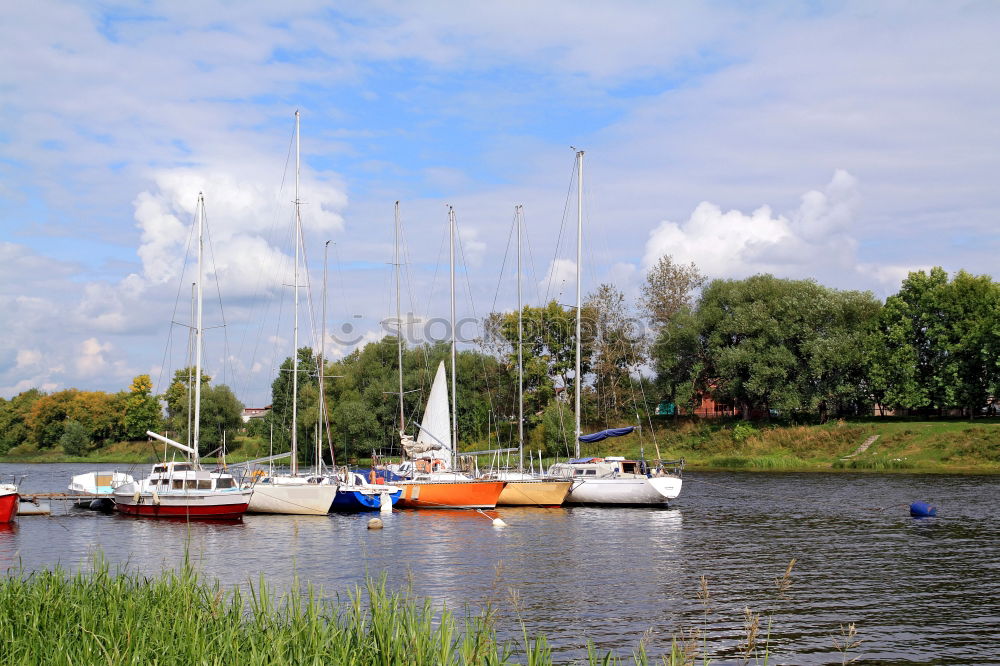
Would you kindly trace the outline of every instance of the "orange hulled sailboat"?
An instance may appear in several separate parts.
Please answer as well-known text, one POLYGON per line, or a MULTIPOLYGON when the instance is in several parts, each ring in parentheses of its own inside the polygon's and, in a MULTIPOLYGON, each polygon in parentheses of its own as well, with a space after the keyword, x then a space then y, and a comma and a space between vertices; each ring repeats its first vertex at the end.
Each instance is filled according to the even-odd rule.
MULTIPOLYGON (((457 450, 456 394, 456 342, 453 324, 451 339, 452 402, 449 410, 448 388, 443 361, 439 364, 425 408, 423 423, 417 424, 419 431, 415 440, 405 433, 405 415, 403 410, 402 359, 403 339, 400 313, 399 206, 397 201, 395 212, 395 227, 396 321, 399 326, 398 335, 400 434, 405 460, 393 470, 404 479, 391 482, 402 489, 402 494, 397 504, 398 508, 465 509, 493 509, 505 485, 505 481, 474 479, 452 469, 457 450)), ((451 321, 455 322, 455 254, 454 249, 455 217, 453 208, 449 210, 451 285, 451 321)))

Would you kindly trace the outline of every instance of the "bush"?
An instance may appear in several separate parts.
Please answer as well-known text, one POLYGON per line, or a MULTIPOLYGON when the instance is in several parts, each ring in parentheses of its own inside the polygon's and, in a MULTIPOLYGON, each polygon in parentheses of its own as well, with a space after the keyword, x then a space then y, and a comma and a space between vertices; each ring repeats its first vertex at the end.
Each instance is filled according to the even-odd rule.
POLYGON ((63 433, 60 438, 59 443, 65 453, 69 455, 83 455, 87 453, 91 446, 90 436, 87 428, 77 421, 73 420, 69 420, 64 424, 63 433))
POLYGON ((758 435, 759 431, 752 425, 744 423, 740 423, 735 426, 732 431, 732 438, 737 442, 744 442, 749 438, 758 435))

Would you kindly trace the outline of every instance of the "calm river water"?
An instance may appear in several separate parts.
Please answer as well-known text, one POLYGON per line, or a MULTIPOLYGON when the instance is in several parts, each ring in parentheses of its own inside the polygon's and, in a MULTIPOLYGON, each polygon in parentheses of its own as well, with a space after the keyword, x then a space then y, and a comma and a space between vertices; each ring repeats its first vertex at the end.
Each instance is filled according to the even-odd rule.
MULTIPOLYGON (((547 635, 560 661, 579 659, 587 642, 626 654, 646 635, 650 653, 663 653, 673 635, 694 627, 707 628, 715 663, 736 663, 745 606, 771 617, 771 664, 842 664, 842 657, 832 644, 842 625, 855 622, 862 645, 850 652, 861 663, 1000 663, 1000 525, 1000 479, 987 476, 922 476, 910 475, 687 473, 683 493, 671 509, 498 509, 509 527, 497 530, 485 516, 474 512, 396 511, 380 532, 364 529, 370 515, 314 517, 251 516, 230 524, 160 522, 54 506, 52 517, 21 516, 13 526, 0 528, 0 568, 39 569, 59 564, 72 569, 88 566, 93 552, 146 573, 180 566, 189 532, 192 555, 202 571, 228 585, 243 585, 264 575, 272 585, 287 588, 295 575, 334 595, 372 575, 386 574, 391 584, 402 586, 410 579, 417 594, 430 596, 453 609, 478 608, 491 599, 503 609, 501 635, 511 636, 516 628, 508 590, 516 588, 527 629, 547 635), (919 499, 938 505, 939 518, 914 520, 902 505, 919 499), (792 557, 797 560, 786 599, 775 593, 775 583, 792 557), (708 577, 711 609, 706 617, 697 595, 701 575, 708 577)), ((0 475, 27 473, 22 492, 62 491, 73 474, 95 469, 93 465, 0 465, 0 475)))

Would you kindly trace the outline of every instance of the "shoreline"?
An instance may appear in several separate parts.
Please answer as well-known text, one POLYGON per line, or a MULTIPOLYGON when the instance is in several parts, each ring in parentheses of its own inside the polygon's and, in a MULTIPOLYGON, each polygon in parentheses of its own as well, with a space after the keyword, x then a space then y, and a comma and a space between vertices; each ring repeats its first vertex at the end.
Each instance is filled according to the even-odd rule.
MULTIPOLYGON (((802 425, 733 421, 679 421, 655 424, 631 436, 582 448, 581 455, 597 457, 620 455, 628 458, 653 460, 660 456, 664 460, 686 459, 685 469, 695 472, 737 471, 743 472, 856 473, 987 475, 1000 474, 1000 418, 965 420, 927 420, 868 418, 849 421, 839 420, 820 425, 802 425)), ((150 465, 162 458, 162 451, 145 441, 115 443, 84 456, 68 455, 57 449, 38 450, 27 444, 12 448, 0 457, 3 464, 31 464, 150 465)), ((264 442, 237 436, 225 462, 235 464, 260 457, 264 442)), ((552 450, 543 459, 543 468, 567 457, 568 445, 557 457, 552 450)), ((544 447, 540 437, 528 436, 524 448, 533 452, 544 447)), ((483 450, 483 442, 470 441, 462 447, 471 450, 483 450)), ((205 458, 205 464, 218 464, 218 458, 205 458)), ((368 460, 361 458, 352 465, 363 467, 368 460)))

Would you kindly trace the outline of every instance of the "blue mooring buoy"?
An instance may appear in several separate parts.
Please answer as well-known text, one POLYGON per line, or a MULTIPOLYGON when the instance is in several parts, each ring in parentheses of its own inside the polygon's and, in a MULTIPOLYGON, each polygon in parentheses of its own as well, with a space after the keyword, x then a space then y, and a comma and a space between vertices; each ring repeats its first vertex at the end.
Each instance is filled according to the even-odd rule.
POLYGON ((910 515, 913 517, 935 517, 937 510, 935 506, 933 506, 926 502, 918 501, 910 504, 910 515))

